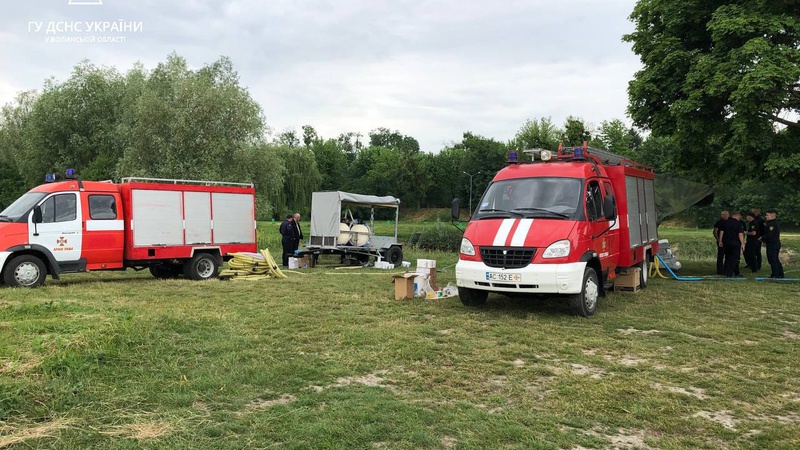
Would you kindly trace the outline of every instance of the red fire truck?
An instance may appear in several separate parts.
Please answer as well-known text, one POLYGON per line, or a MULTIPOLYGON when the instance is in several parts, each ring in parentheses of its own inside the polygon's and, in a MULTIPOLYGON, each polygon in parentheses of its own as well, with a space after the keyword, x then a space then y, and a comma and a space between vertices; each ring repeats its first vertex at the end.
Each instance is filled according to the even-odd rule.
POLYGON ((64 273, 104 270, 149 269, 154 276, 161 278, 177 277, 182 274, 191 279, 202 280, 216 277, 221 263, 233 252, 253 252, 257 250, 255 224, 255 193, 253 184, 140 178, 125 178, 118 184, 110 182, 80 181, 70 169, 65 180, 56 182, 56 174, 47 174, 45 183, 24 194, 0 214, 0 272, 6 285, 14 287, 36 287, 42 285, 48 273, 56 280, 64 273))
MULTIPOLYGON (((469 307, 485 304, 489 292, 512 294, 564 294, 569 296, 574 314, 589 316, 595 313, 598 299, 623 268, 640 267, 640 286, 647 285, 647 263, 658 251, 654 185, 655 175, 651 167, 623 159, 612 162, 597 156, 604 152, 589 148, 585 143, 583 147, 559 148, 555 155, 547 150, 524 151, 535 158, 531 163, 519 163, 517 152, 511 152, 508 166, 498 172, 485 191, 465 231, 456 268, 457 285, 462 302, 469 307)), ((453 216, 458 215, 458 202, 454 201, 453 216)))

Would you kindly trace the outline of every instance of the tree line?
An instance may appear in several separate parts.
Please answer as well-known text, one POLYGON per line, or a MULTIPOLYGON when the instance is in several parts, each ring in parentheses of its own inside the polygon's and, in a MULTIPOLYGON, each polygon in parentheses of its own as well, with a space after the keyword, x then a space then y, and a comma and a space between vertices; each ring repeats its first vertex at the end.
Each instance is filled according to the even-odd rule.
POLYGON ((197 70, 190 70, 185 59, 174 54, 150 71, 138 64, 125 73, 81 61, 66 81, 47 80, 41 92, 29 91, 19 94, 14 102, 4 106, 0 115, 0 154, 5 162, 0 168, 0 205, 7 206, 22 193, 42 182, 45 173, 62 173, 67 168, 77 169, 81 177, 88 180, 119 179, 127 176, 245 182, 256 184, 259 216, 262 220, 292 210, 308 213, 312 191, 339 190, 400 197, 403 208, 448 207, 453 197, 468 198, 472 181, 473 197, 478 197, 495 172, 504 166, 509 150, 534 147, 555 148, 561 141, 578 144, 588 139, 592 144, 627 154, 643 144, 639 134, 619 120, 605 121, 595 130, 578 118, 570 117, 561 128, 548 118, 527 120, 513 139, 505 142, 467 132, 459 140, 434 153, 423 152, 415 138, 387 128, 375 128, 366 136, 350 131, 334 137, 321 137, 311 125, 303 126, 301 132, 290 130, 272 134, 261 108, 241 85, 230 60, 224 57, 197 70))

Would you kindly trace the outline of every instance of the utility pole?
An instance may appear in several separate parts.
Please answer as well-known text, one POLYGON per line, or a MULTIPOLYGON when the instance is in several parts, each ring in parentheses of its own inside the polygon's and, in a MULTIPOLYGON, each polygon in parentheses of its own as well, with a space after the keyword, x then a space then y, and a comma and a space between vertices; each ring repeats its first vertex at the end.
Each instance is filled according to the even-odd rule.
POLYGON ((473 180, 473 176, 476 176, 482 172, 480 171, 479 171, 473 174, 470 174, 465 171, 462 172, 466 175, 469 176, 470 181, 469 192, 469 206, 470 216, 473 212, 472 205, 472 194, 473 180))

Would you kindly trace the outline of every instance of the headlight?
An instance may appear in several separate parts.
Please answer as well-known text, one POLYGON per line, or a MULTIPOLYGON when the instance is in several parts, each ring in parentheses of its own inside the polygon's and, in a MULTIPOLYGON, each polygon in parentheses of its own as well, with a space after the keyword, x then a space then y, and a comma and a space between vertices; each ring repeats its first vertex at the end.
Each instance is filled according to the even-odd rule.
POLYGON ((467 239, 463 238, 461 242, 460 251, 460 253, 469 256, 474 256, 475 254, 475 250, 472 243, 467 239))
MULTIPOLYGON (((556 258, 567 257, 570 252, 570 240, 561 240, 549 245, 542 255, 542 257, 547 259, 552 258, 556 258)), ((463 249, 463 243, 462 246, 463 249)))

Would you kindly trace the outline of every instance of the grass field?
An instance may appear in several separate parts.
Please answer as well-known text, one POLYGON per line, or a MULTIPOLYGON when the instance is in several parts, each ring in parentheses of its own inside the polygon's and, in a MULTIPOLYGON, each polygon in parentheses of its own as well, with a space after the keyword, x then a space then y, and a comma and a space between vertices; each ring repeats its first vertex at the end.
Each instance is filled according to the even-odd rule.
MULTIPOLYGON (((354 449, 397 448, 487 449, 492 448, 595 449, 800 448, 800 285, 752 281, 680 282, 656 278, 640 293, 609 293, 591 319, 574 318, 565 299, 524 300, 492 295, 484 309, 464 308, 458 299, 395 301, 387 270, 337 270, 325 265, 280 280, 199 282, 152 279, 146 272, 98 273, 68 276, 35 290, 0 289, 0 448, 209 448, 354 449)), ((711 230, 661 229, 684 264, 683 274, 711 274, 714 270, 711 230)), ((440 286, 454 281, 456 255, 409 251, 406 260, 422 257, 438 259, 440 286)), ((784 237, 788 275, 800 276, 800 237, 784 237)), ((262 244, 277 253, 277 224, 261 224, 262 244)), ((402 223, 401 238, 431 224, 402 223)))

